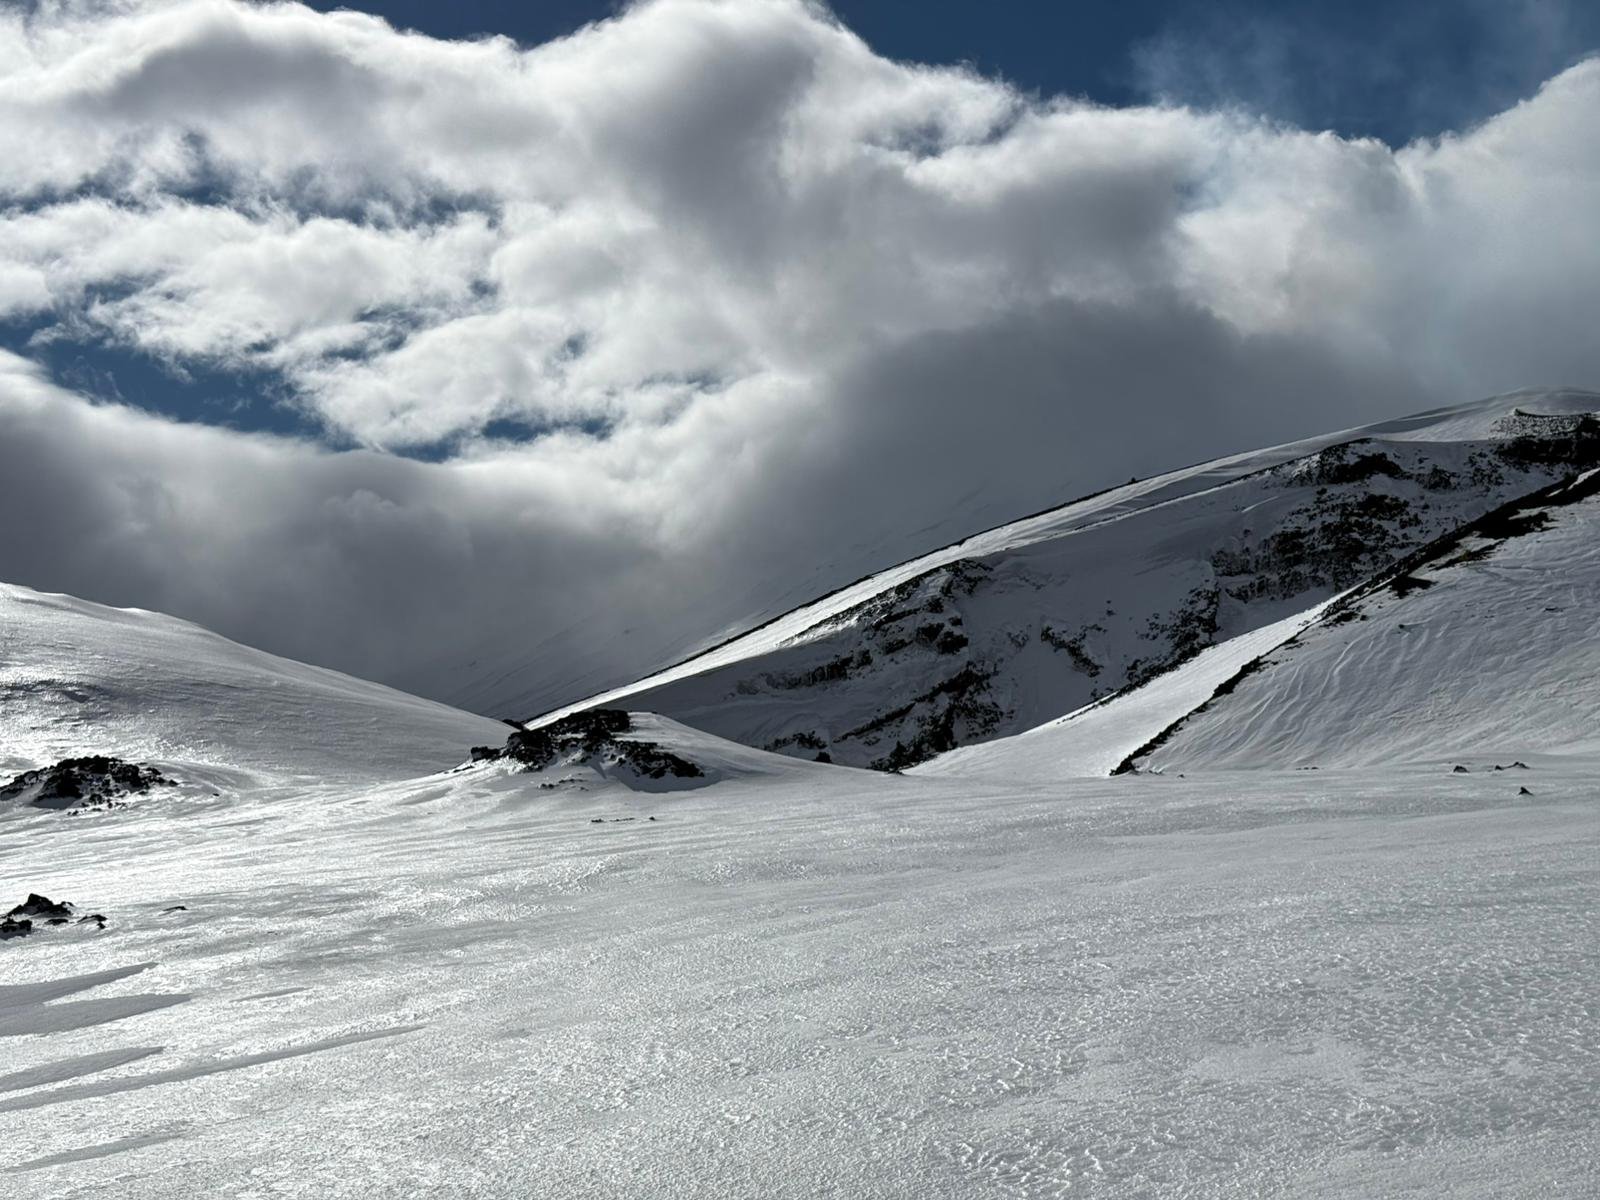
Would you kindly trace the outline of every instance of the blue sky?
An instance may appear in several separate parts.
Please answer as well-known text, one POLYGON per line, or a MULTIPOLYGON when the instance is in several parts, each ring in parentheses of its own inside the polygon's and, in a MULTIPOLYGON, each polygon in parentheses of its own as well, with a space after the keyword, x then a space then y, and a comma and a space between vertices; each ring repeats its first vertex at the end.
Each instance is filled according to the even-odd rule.
MULTIPOLYGON (((1081 95, 1112 106, 1140 103, 1159 93, 1199 104, 1238 103, 1296 124, 1399 143, 1483 119, 1534 91, 1541 83, 1600 45, 1600 4, 1502 0, 1132 0, 839 0, 830 8, 880 54, 903 60, 942 64, 965 63, 1044 95, 1081 95)), ((315 8, 353 7, 381 15, 395 24, 449 39, 501 33, 530 44, 545 41, 615 12, 612 0, 393 0, 345 6, 317 0, 315 8)))

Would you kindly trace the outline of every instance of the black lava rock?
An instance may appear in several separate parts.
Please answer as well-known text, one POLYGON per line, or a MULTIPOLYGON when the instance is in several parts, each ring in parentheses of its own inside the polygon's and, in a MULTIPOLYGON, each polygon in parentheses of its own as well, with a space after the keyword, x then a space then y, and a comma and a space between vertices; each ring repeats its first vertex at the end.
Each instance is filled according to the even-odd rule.
POLYGON ((23 903, 13 908, 5 915, 10 918, 70 918, 73 906, 66 902, 57 903, 40 894, 30 893, 23 903))
POLYGON ((504 747, 498 750, 484 746, 471 748, 473 762, 510 759, 533 771, 544 768, 561 759, 572 761, 581 758, 601 757, 612 762, 624 763, 650 779, 704 777, 699 766, 652 743, 618 738, 631 730, 631 720, 626 710, 590 709, 534 729, 519 729, 510 735, 504 747))
POLYGON ((104 809, 121 807, 121 797, 145 793, 158 786, 170 786, 173 782, 153 767, 103 755, 64 759, 52 766, 22 773, 0 788, 0 801, 27 796, 33 806, 75 812, 93 808, 104 809))

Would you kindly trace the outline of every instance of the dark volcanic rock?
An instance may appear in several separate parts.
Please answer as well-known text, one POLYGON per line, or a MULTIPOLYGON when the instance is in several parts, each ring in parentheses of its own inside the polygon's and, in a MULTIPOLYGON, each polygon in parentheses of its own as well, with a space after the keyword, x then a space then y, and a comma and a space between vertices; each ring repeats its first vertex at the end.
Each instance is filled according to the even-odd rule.
POLYGON ((108 809, 124 805, 123 797, 145 793, 158 786, 171 786, 173 782, 155 768, 109 756, 96 755, 65 759, 52 766, 22 773, 0 788, 0 801, 21 800, 36 807, 76 812, 88 809, 108 809))
POLYGON ((1368 481, 1377 476, 1399 479, 1408 478, 1408 473, 1383 452, 1369 449, 1371 443, 1368 438, 1330 446, 1311 457, 1306 468, 1307 482, 1319 485, 1340 485, 1368 481))
POLYGON ((792 746, 797 746, 806 750, 821 751, 826 748, 827 742, 814 731, 802 731, 769 741, 765 749, 776 752, 792 746))
MULTIPOLYGON (((0 939, 18 938, 39 932, 41 925, 51 927, 72 924, 74 906, 68 902, 56 902, 41 894, 30 893, 23 902, 9 910, 0 921, 0 939)), ((78 918, 77 924, 93 922, 98 929, 104 929, 106 920, 103 915, 97 913, 78 918)))
POLYGON ((1534 466, 1558 466, 1582 471, 1600 464, 1600 419, 1593 413, 1570 414, 1537 414, 1517 410, 1497 423, 1497 430, 1505 437, 1496 450, 1501 459, 1519 468, 1534 466))
POLYGON ((73 905, 65 902, 57 903, 40 894, 30 893, 24 902, 10 910, 5 916, 12 918, 67 918, 71 916, 73 905))
POLYGON ((702 778, 704 773, 698 765, 653 743, 619 737, 632 729, 627 711, 600 708, 577 713, 535 729, 520 729, 511 734, 503 748, 472 747, 472 761, 512 760, 531 770, 543 769, 558 761, 570 764, 587 759, 600 766, 624 764, 642 776, 656 780, 668 778, 702 778))
POLYGON ((670 752, 653 743, 625 741, 616 743, 621 759, 642 775, 652 779, 675 778, 698 778, 703 776, 703 771, 694 763, 670 752))

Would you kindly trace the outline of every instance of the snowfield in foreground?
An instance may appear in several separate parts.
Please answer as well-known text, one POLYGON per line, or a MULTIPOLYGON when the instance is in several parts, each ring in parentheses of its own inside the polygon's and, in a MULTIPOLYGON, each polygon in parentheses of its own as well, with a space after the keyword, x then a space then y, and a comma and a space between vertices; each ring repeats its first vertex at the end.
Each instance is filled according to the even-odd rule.
MULTIPOLYGON (((13 1196, 876 1196, 1582 1196, 1600 1191, 1600 1049, 1593 1036, 1600 961, 1600 825, 1592 760, 1534 759, 1528 771, 1452 773, 1448 763, 1380 771, 1127 777, 1029 785, 832 770, 729 747, 726 779, 702 790, 646 795, 597 776, 549 790, 494 763, 411 782, 154 798, 93 818, 17 808, 0 816, 5 882, 107 915, 105 933, 65 925, 0 945, 0 1104, 9 1132, 0 1153, 13 1196)), ((719 744, 647 720, 649 734, 707 762, 719 744)))

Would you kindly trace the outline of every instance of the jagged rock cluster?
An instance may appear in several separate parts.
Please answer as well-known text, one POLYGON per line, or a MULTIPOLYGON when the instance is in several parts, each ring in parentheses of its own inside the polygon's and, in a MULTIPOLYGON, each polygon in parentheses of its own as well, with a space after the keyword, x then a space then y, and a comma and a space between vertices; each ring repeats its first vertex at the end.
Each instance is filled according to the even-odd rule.
POLYGON ((21 773, 0 789, 0 802, 19 801, 36 807, 63 810, 69 813, 124 807, 126 796, 145 793, 158 786, 171 786, 174 782, 153 767, 107 756, 96 755, 65 759, 51 766, 21 773))
MULTIPOLYGON (((14 907, 0 919, 0 940, 8 940, 27 936, 35 932, 37 927, 66 925, 73 922, 74 905, 68 902, 56 902, 40 894, 30 893, 24 902, 14 907)), ((106 919, 103 915, 96 913, 77 917, 76 924, 94 924, 97 929, 105 929, 106 919)))
POLYGON ((654 743, 621 737, 632 729, 627 711, 594 708, 535 729, 518 729, 510 735, 504 747, 475 746, 471 752, 473 762, 511 760, 530 770, 540 770, 556 764, 566 765, 591 764, 603 769, 623 765, 648 779, 699 778, 704 774, 698 765, 666 750, 654 743))

